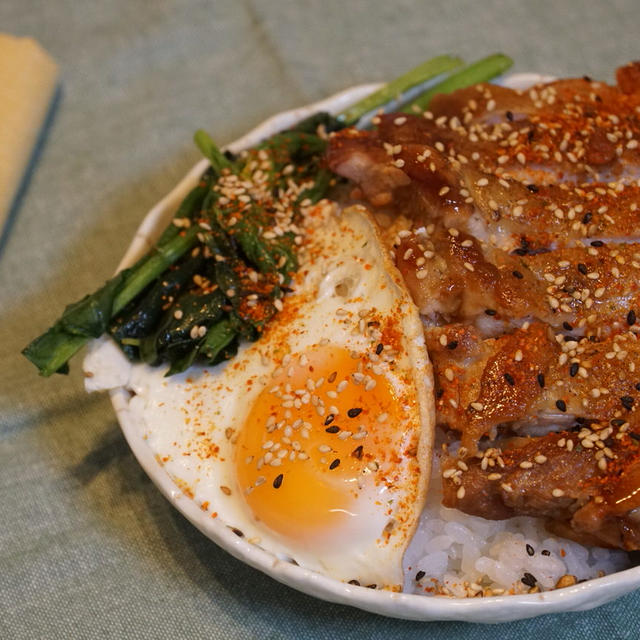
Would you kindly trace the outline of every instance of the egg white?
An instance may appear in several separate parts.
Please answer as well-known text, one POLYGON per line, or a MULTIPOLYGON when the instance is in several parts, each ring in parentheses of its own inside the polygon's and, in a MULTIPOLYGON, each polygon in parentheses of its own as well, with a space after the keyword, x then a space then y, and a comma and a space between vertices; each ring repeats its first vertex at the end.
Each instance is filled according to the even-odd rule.
POLYGON ((158 461, 180 489, 206 511, 268 551, 336 579, 398 590, 403 581, 401 559, 415 528, 424 503, 430 465, 434 418, 431 368, 426 353, 420 319, 399 275, 385 252, 375 224, 367 212, 357 206, 338 213, 336 206, 317 206, 307 218, 306 241, 300 256, 302 264, 293 284, 294 293, 285 300, 285 308, 258 342, 242 346, 232 361, 213 367, 193 367, 183 375, 164 377, 166 369, 130 364, 111 342, 103 340, 93 345, 84 363, 88 391, 123 386, 132 392, 128 410, 158 461), (362 354, 372 346, 362 321, 369 309, 375 309, 377 317, 390 318, 402 330, 401 346, 391 367, 381 364, 385 378, 398 396, 413 400, 401 408, 407 432, 405 445, 417 443, 416 455, 397 462, 398 483, 361 482, 356 511, 339 530, 315 538, 277 533, 256 520, 239 488, 234 460, 236 441, 254 401, 283 365, 283 351, 298 355, 324 344, 362 354), (296 313, 287 315, 287 305, 295 306, 296 313))

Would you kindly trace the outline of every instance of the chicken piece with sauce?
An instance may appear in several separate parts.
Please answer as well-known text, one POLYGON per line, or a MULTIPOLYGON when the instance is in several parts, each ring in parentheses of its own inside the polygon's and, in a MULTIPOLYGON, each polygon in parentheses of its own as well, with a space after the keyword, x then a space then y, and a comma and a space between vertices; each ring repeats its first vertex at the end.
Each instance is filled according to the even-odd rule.
POLYGON ((632 549, 640 549, 640 478, 639 447, 640 363, 640 179, 640 62, 618 69, 616 87, 585 78, 556 81, 523 91, 483 84, 435 98, 425 115, 390 114, 377 118, 374 132, 342 131, 332 136, 327 156, 330 168, 354 182, 352 197, 372 204, 383 226, 391 219, 387 239, 424 321, 426 338, 434 366, 437 422, 461 443, 457 454, 443 464, 444 504, 491 519, 530 514, 544 519, 555 533, 590 543, 632 549))

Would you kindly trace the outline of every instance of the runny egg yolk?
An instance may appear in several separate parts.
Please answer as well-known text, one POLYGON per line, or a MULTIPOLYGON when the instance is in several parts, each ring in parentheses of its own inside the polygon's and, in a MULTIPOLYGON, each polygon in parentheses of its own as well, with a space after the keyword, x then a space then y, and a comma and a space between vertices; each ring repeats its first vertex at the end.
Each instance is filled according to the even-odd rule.
POLYGON ((308 540, 339 531, 374 509, 385 514, 386 468, 391 468, 402 446, 402 433, 391 427, 402 423, 402 407, 387 376, 377 367, 372 367, 366 356, 359 356, 339 347, 319 347, 285 360, 279 373, 273 377, 254 403, 238 436, 235 462, 240 489, 255 518, 270 529, 288 538, 308 540))

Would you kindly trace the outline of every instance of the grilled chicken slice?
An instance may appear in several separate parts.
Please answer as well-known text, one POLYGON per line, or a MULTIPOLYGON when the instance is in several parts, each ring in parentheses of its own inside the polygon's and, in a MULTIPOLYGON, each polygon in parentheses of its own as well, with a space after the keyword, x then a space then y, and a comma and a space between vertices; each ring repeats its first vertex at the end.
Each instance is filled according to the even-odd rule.
POLYGON ((493 313, 500 329, 521 325, 525 319, 541 319, 557 331, 564 330, 582 336, 615 325, 633 326, 640 315, 640 243, 608 244, 598 241, 575 247, 537 253, 520 251, 512 254, 484 245, 470 235, 451 228, 446 230, 439 225, 432 225, 401 231, 394 243, 396 262, 422 314, 433 321, 450 322, 478 322, 478 318, 484 316, 482 325, 487 328, 486 313, 493 313))
POLYGON ((640 444, 627 424, 614 426, 604 423, 586 423, 571 430, 535 438, 516 438, 509 441, 504 449, 491 448, 470 458, 448 458, 443 465, 443 505, 489 519, 502 519, 517 515, 526 515, 545 518, 559 534, 589 544, 633 550, 640 549, 640 518, 635 512, 640 506, 640 496, 637 489, 640 478, 640 444))
POLYGON ((415 142, 441 146, 444 153, 451 157, 461 157, 473 162, 483 171, 516 178, 521 181, 547 184, 570 181, 580 182, 622 180, 633 181, 638 177, 639 148, 634 142, 640 130, 639 104, 640 100, 639 63, 634 63, 618 71, 618 86, 614 87, 587 78, 562 80, 532 87, 525 92, 487 84, 480 84, 451 94, 435 96, 426 115, 413 133, 397 131, 397 119, 382 119, 380 125, 382 137, 392 145, 415 142))
MULTIPOLYGON (((375 206, 392 205, 413 219, 418 226, 440 221, 443 226, 463 231, 490 245, 506 251, 525 250, 529 252, 575 245, 585 240, 616 241, 640 241, 640 187, 635 180, 632 184, 599 182, 540 185, 518 181, 514 178, 485 172, 479 163, 448 155, 432 146, 413 143, 397 144, 385 140, 380 132, 354 132, 347 130, 332 137, 328 157, 329 165, 335 172, 348 178, 360 186, 364 197, 375 206)), ((416 116, 401 116, 397 129, 413 129, 414 121, 421 122, 416 116)), ((394 116, 383 116, 383 121, 394 116)))
MULTIPOLYGON (((422 314, 434 320, 442 319, 448 322, 472 321, 487 311, 499 312, 501 317, 516 319, 531 316, 551 322, 562 316, 548 305, 546 292, 550 283, 531 270, 522 267, 520 258, 501 251, 485 247, 473 237, 454 228, 446 229, 439 225, 432 224, 409 231, 401 231, 395 242, 395 256, 396 262, 422 314)), ((567 320, 574 316, 565 314, 567 320)))
POLYGON ((534 426, 558 425, 562 427, 576 418, 599 420, 620 419, 640 428, 640 342, 633 331, 621 332, 597 343, 588 338, 577 339, 563 334, 554 334, 545 323, 535 322, 497 338, 482 339, 472 328, 453 325, 426 329, 427 344, 434 366, 437 420, 440 425, 460 433, 462 446, 475 453, 481 438, 495 436, 498 427, 507 425, 515 431, 534 426))

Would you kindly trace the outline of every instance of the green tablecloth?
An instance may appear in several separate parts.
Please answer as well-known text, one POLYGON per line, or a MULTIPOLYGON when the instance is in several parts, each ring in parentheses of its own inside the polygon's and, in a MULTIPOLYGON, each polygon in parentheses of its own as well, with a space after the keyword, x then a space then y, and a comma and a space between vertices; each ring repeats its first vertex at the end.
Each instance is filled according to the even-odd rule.
POLYGON ((65 303, 89 291, 111 274, 143 215, 194 163, 199 156, 191 143, 192 132, 202 125, 224 144, 275 112, 311 101, 356 83, 387 79, 436 53, 453 52, 472 60, 500 49, 516 58, 515 70, 593 76, 611 81, 616 66, 638 56, 638 5, 631 0, 579 3, 559 0, 513 3, 502 0, 353 2, 120 0, 92 3, 69 0, 4 0, 0 4, 0 30, 36 37, 62 65, 61 98, 30 181, 0 246, 0 634, 4 638, 204 637, 221 638, 467 638, 550 637, 637 638, 640 632, 636 614, 640 593, 590 612, 547 617, 494 627, 455 623, 407 623, 317 601, 281 585, 234 560, 201 535, 165 501, 143 473, 123 440, 107 397, 85 395, 78 364, 68 378, 40 379, 18 351, 55 318, 65 303))

